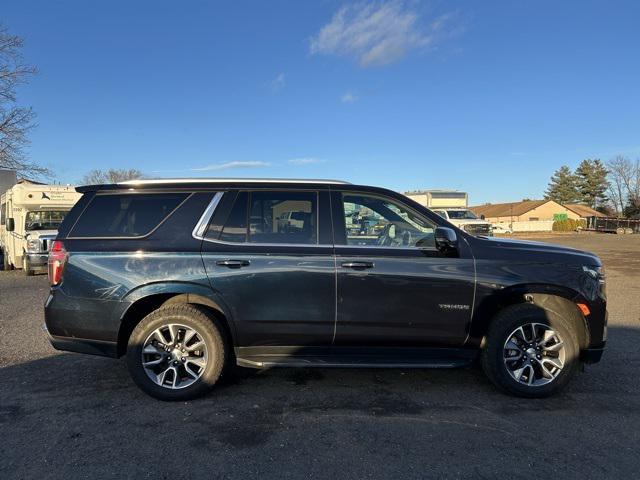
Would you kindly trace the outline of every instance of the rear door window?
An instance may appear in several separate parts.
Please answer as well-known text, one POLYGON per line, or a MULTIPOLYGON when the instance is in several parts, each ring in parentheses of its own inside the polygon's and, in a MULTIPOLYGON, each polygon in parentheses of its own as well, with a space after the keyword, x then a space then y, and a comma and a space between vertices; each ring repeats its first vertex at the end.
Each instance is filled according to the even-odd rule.
POLYGON ((216 229, 209 229, 208 239, 237 243, 314 245, 318 243, 318 192, 300 191, 258 191, 248 192, 244 191, 238 193, 236 200, 218 237, 213 233, 216 229))
POLYGON ((249 243, 304 244, 317 244, 317 192, 288 192, 266 191, 264 192, 252 192, 250 197, 249 224, 249 243))
POLYGON ((248 192, 239 192, 232 209, 220 235, 220 240, 227 242, 242 243, 246 242, 247 234, 247 214, 248 192))
POLYGON ((147 235, 163 221, 188 197, 189 193, 154 193, 152 194, 114 194, 96 195, 84 211, 70 233, 69 237, 99 237, 103 238, 138 237, 147 235))

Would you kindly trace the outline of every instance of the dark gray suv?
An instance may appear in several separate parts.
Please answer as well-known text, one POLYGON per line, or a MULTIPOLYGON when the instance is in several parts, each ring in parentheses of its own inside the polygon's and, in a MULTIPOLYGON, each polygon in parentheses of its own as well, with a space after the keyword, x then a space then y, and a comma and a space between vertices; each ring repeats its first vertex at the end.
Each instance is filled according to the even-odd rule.
POLYGON ((598 362, 606 341, 606 303, 602 262, 593 254, 556 246, 469 235, 405 196, 385 189, 334 181, 308 180, 187 179, 130 182, 77 188, 84 195, 64 220, 49 257, 51 291, 45 306, 46 325, 53 345, 58 349, 116 357, 125 355, 133 379, 146 393, 164 400, 185 400, 205 393, 232 364, 248 367, 456 367, 470 364, 479 354, 489 379, 504 391, 527 397, 543 397, 565 387, 582 362, 598 362))

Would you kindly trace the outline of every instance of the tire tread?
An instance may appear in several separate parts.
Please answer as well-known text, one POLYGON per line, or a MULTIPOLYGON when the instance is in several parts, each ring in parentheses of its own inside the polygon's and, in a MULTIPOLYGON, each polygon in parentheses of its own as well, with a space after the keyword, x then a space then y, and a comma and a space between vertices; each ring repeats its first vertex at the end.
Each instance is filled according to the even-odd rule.
POLYGON ((129 338, 127 349, 127 366, 134 381, 143 391, 157 399, 168 401, 181 401, 193 399, 203 395, 217 382, 221 375, 228 356, 227 350, 228 340, 225 334, 225 329, 219 324, 217 319, 197 305, 185 303, 175 303, 158 308, 142 319, 133 330, 129 338), (152 331, 159 326, 163 321, 167 323, 190 323, 205 336, 209 336, 207 344, 209 359, 203 375, 196 383, 183 389, 177 390, 172 390, 160 387, 149 379, 139 361, 141 345, 152 331))

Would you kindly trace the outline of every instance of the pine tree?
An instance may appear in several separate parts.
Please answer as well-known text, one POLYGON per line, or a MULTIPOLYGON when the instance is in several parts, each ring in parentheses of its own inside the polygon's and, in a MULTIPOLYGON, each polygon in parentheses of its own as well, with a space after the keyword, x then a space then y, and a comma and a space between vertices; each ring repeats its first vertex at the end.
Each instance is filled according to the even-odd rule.
POLYGON ((576 185, 576 179, 570 168, 568 166, 564 165, 552 175, 545 197, 561 204, 577 202, 579 199, 579 194, 576 185))
POLYGON ((606 202, 607 198, 605 193, 609 185, 607 179, 607 170, 603 164, 599 159, 584 159, 575 170, 576 187, 578 191, 581 201, 593 208, 606 202))

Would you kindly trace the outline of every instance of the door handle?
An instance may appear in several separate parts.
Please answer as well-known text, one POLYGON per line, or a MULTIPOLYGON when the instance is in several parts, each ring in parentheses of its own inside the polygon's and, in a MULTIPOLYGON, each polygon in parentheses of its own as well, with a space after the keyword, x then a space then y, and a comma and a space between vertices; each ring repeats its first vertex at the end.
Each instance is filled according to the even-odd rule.
POLYGON ((340 265, 345 268, 360 269, 367 269, 375 267, 373 262, 361 261, 355 261, 353 262, 345 262, 340 265))
POLYGON ((220 260, 216 261, 216 265, 220 266, 224 266, 230 268, 239 268, 247 266, 251 265, 249 264, 251 263, 247 260, 236 260, 229 259, 225 260, 220 260))

